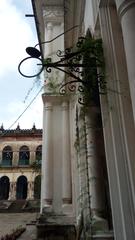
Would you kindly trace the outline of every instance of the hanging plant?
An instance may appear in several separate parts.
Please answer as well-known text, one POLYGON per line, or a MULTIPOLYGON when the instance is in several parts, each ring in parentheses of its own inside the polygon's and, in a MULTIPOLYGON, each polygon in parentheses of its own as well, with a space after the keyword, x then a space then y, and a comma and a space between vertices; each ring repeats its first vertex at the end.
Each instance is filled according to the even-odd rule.
POLYGON ((81 99, 80 103, 84 103, 86 105, 94 105, 98 106, 99 104, 99 94, 105 94, 106 92, 105 70, 105 64, 102 45, 102 40, 100 39, 95 39, 91 37, 90 31, 87 31, 86 37, 85 37, 81 48, 83 51, 83 60, 82 60, 85 67, 83 69, 82 73, 83 87, 81 93, 81 94, 83 98, 83 102, 81 99))

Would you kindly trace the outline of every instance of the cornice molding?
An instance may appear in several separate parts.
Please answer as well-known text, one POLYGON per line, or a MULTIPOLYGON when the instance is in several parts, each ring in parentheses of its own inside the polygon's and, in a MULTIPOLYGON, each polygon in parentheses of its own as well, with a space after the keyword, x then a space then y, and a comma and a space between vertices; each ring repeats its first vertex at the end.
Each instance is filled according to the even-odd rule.
POLYGON ((125 0, 120 4, 120 6, 118 8, 118 14, 120 18, 120 20, 123 16, 129 9, 134 8, 135 8, 135 0, 127 0, 129 1, 125 0))
POLYGON ((49 103, 53 105, 59 105, 66 101, 69 101, 70 96, 66 95, 65 96, 61 95, 54 95, 50 94, 52 95, 48 95, 45 93, 43 94, 42 95, 43 102, 46 106, 47 103, 49 103))
POLYGON ((59 6, 47 6, 43 11, 43 16, 45 24, 49 23, 47 22, 56 23, 62 23, 64 20, 64 11, 63 7, 59 6))

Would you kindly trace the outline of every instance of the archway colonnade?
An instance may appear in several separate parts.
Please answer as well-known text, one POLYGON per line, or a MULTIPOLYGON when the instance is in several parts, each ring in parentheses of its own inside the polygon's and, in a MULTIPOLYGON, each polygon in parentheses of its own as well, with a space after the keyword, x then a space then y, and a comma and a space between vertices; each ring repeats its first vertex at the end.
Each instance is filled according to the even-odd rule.
POLYGON ((29 200, 40 199, 40 194, 41 176, 39 175, 35 176, 34 180, 32 181, 28 181, 28 179, 25 175, 21 175, 12 182, 8 176, 2 175, 4 176, 0 177, 0 200, 18 200, 25 199, 29 200))

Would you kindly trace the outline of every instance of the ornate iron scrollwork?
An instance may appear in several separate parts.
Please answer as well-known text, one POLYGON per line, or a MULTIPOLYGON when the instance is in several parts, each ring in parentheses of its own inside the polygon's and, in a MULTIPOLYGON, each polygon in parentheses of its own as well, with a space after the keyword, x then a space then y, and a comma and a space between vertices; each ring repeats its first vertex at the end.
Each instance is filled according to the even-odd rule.
POLYGON ((91 35, 89 31, 85 37, 80 37, 75 47, 68 48, 64 51, 58 50, 55 55, 60 59, 55 62, 51 62, 51 59, 40 59, 41 54, 40 51, 35 48, 28 47, 26 50, 30 56, 22 60, 19 65, 18 69, 21 75, 25 77, 33 77, 37 76, 45 69, 49 74, 53 68, 62 71, 70 77, 70 80, 62 84, 59 90, 60 94, 64 94, 68 91, 73 92, 80 92, 79 99, 79 103, 86 104, 87 99, 88 99, 97 104, 99 97, 99 93, 104 93, 106 85, 104 75, 104 62, 102 44, 101 40, 94 40, 91 35), (38 60, 40 68, 36 74, 32 75, 25 75, 21 70, 21 66, 25 61, 33 58, 38 60))

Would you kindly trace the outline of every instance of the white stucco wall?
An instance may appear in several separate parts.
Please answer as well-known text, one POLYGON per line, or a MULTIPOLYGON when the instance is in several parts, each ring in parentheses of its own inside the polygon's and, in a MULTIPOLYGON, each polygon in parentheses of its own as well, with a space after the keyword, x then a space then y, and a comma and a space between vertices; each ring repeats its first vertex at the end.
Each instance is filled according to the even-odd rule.
POLYGON ((86 0, 85 11, 84 19, 85 31, 86 32, 89 27, 93 32, 94 30, 94 19, 93 10, 92 1, 90 0, 86 0))

